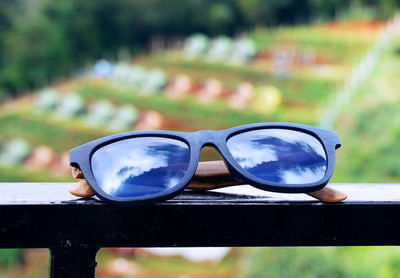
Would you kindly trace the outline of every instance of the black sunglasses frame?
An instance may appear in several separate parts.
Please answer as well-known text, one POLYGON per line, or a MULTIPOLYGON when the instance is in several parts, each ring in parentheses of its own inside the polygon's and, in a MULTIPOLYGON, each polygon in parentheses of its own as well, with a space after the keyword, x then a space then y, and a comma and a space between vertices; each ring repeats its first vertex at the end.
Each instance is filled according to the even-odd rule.
POLYGON ((321 189, 327 184, 333 173, 335 162, 335 150, 341 146, 340 140, 337 134, 334 132, 306 125, 290 123, 259 123, 235 127, 223 130, 202 130, 194 132, 150 131, 133 131, 109 136, 95 140, 72 149, 69 151, 70 161, 70 165, 80 169, 88 183, 97 196, 104 202, 125 205, 142 205, 149 204, 169 199, 181 193, 190 182, 196 170, 198 163, 201 149, 206 146, 210 146, 215 148, 219 152, 231 174, 237 179, 262 190, 287 193, 303 193, 312 192, 321 189), (91 166, 91 158, 95 151, 104 146, 112 143, 135 137, 159 137, 170 138, 182 141, 188 145, 190 150, 190 159, 188 168, 186 174, 178 184, 162 192, 145 196, 126 198, 114 197, 104 192, 98 185, 94 177, 91 166), (268 129, 268 128, 293 130, 305 133, 314 137, 320 141, 325 151, 327 160, 327 168, 324 177, 319 181, 298 186, 292 184, 286 185, 271 182, 267 182, 252 175, 243 169, 236 161, 233 157, 227 146, 227 140, 234 135, 245 132, 260 129, 268 129))

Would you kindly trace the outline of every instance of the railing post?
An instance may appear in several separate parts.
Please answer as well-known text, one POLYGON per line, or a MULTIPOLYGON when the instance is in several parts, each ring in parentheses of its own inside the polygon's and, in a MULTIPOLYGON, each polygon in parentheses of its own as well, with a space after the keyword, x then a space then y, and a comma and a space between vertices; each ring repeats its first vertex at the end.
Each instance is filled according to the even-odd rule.
POLYGON ((50 248, 50 265, 50 278, 95 278, 95 268, 97 264, 96 259, 96 254, 99 248, 80 247, 72 246, 70 247, 62 247, 50 248))

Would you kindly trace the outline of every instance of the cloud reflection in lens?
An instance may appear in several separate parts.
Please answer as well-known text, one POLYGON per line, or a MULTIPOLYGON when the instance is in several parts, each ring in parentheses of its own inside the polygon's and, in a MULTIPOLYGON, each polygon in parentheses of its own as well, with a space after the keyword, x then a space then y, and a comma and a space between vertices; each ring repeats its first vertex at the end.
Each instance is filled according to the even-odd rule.
POLYGON ((312 136, 302 132, 286 129, 259 129, 238 134, 228 139, 227 144, 228 148, 233 156, 240 166, 251 174, 266 181, 289 185, 299 185, 316 182, 320 180, 324 177, 327 166, 327 161, 325 152, 323 147, 319 140, 312 136))
POLYGON ((160 137, 138 137, 115 142, 98 149, 93 155, 91 160, 92 164, 92 171, 96 181, 100 188, 109 195, 116 197, 139 197, 163 192, 176 185, 181 181, 188 168, 190 157, 190 153, 188 145, 181 141, 173 139, 160 137))

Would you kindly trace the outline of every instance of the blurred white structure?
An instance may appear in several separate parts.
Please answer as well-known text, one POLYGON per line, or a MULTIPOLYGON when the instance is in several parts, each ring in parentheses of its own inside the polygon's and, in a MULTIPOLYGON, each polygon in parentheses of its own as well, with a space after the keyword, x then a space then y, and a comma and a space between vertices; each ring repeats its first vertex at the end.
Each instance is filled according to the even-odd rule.
POLYGON ((226 36, 219 36, 213 39, 209 39, 205 34, 194 34, 186 39, 183 46, 183 56, 188 59, 201 58, 205 58, 207 61, 212 63, 221 62, 234 65, 242 64, 254 58, 257 53, 257 48, 254 42, 249 38, 242 36, 234 40, 226 36))
POLYGON ((34 102, 35 107, 43 111, 51 111, 55 109, 59 102, 58 92, 54 89, 51 88, 47 88, 40 91, 35 95, 34 102))
POLYGON ((232 40, 228 37, 224 36, 220 36, 212 40, 206 56, 207 60, 211 62, 216 62, 227 61, 229 57, 231 57, 232 52, 233 48, 233 44, 232 40))
POLYGON ((132 106, 124 105, 126 106, 117 107, 115 110, 114 116, 108 125, 111 131, 119 131, 130 130, 132 129, 134 124, 138 119, 138 114, 139 114, 136 108, 132 106))
POLYGON ((213 261, 217 262, 223 259, 226 254, 228 253, 231 248, 225 247, 199 247, 197 248, 146 248, 144 249, 150 252, 162 256, 174 256, 179 255, 183 257, 192 261, 198 262, 203 261, 213 261))
POLYGON ((106 125, 110 121, 114 114, 114 108, 111 102, 106 100, 103 100, 93 103, 89 106, 88 112, 86 116, 86 121, 88 125, 92 126, 97 127, 101 125, 106 125))
POLYGON ((42 110, 50 111, 50 106, 58 119, 68 119, 72 117, 77 117, 87 124, 88 126, 97 128, 100 127, 107 127, 113 131, 124 131, 131 130, 138 119, 139 113, 135 107, 131 105, 126 105, 115 107, 113 103, 105 99, 87 104, 81 96, 75 93, 72 93, 62 96, 52 89, 45 89, 37 95, 34 101, 37 107, 42 110))
POLYGON ((168 82, 166 74, 161 70, 159 69, 155 69, 148 72, 147 72, 144 78, 143 83, 141 87, 141 91, 142 93, 147 95, 154 94, 163 90, 167 83, 168 82))
POLYGON ((111 83, 116 86, 129 87, 136 89, 140 89, 146 77, 147 73, 145 69, 141 66, 131 65, 127 63, 120 63, 115 66, 112 74, 110 78, 111 83))
POLYGON ((12 166, 22 164, 24 161, 29 155, 31 151, 31 147, 28 142, 22 139, 14 139, 9 141, 5 141, 0 150, 0 163, 1 165, 12 166))
POLYGON ((251 40, 247 38, 243 37, 238 39, 233 42, 232 55, 230 61, 231 63, 236 64, 242 64, 254 58, 257 53, 257 49, 255 43, 251 40))
POLYGON ((147 70, 142 67, 137 65, 133 65, 126 63, 119 63, 114 67, 113 74, 110 76, 110 80, 113 85, 116 86, 133 89, 143 94, 147 95, 154 94, 163 90, 166 85, 168 81, 167 75, 160 69, 147 70))
POLYGON ((183 53, 185 57, 191 59, 199 57, 205 54, 209 46, 209 39, 206 35, 202 34, 194 34, 186 39, 184 42, 183 49, 183 53))
POLYGON ((343 88, 334 95, 330 100, 323 116, 320 121, 319 125, 322 127, 331 129, 334 125, 341 113, 348 104, 359 88, 367 79, 371 75, 378 64, 382 54, 400 33, 400 16, 398 15, 389 21, 384 29, 380 34, 374 45, 368 51, 358 64, 354 66, 349 77, 345 80, 343 88))
POLYGON ((74 93, 69 93, 61 98, 59 106, 57 107, 56 112, 58 118, 69 118, 74 117, 83 112, 84 108, 84 102, 83 100, 78 94, 74 93))

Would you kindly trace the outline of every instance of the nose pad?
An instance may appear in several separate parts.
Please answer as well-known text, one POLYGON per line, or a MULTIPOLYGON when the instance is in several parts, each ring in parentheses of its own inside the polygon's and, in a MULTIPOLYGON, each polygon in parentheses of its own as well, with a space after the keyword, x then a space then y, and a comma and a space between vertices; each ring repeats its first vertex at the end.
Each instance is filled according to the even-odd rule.
POLYGON ((212 146, 205 146, 201 149, 200 154, 199 162, 208 161, 218 161, 222 160, 228 170, 231 172, 229 168, 230 168, 229 164, 227 162, 224 158, 219 152, 218 149, 212 146))
MULTIPOLYGON (((215 147, 211 146, 204 146, 200 152, 200 156, 199 161, 205 162, 206 161, 222 161, 222 166, 220 163, 213 164, 213 166, 205 165, 202 166, 200 171, 196 173, 196 178, 197 185, 197 189, 215 189, 217 188, 235 185, 241 184, 245 183, 233 174, 231 167, 227 161, 223 157, 215 147)), ((195 187, 192 183, 192 188, 196 188, 195 187)))
POLYGON ((210 146, 206 146, 202 148, 200 152, 200 156, 199 161, 209 161, 222 160, 222 156, 219 153, 216 148, 210 146))

